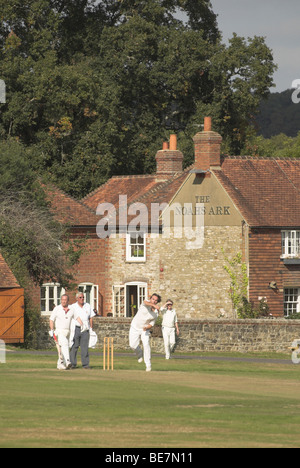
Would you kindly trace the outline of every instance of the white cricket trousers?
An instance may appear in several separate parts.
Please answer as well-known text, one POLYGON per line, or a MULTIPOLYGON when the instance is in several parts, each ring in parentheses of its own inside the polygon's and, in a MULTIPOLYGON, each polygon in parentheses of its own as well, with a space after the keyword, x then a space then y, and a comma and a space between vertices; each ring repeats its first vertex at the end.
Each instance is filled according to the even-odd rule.
POLYGON ((67 366, 70 362, 69 340, 69 336, 70 332, 68 329, 56 329, 55 333, 58 339, 58 343, 61 348, 61 352, 64 360, 64 364, 67 366))
POLYGON ((175 345, 176 341, 175 332, 175 328, 163 327, 162 326, 162 330, 163 336, 165 349, 166 359, 170 359, 170 355, 175 345))
POLYGON ((138 358, 143 357, 147 368, 151 368, 151 358, 150 335, 150 331, 137 330, 131 326, 129 334, 129 342, 130 346, 135 352, 138 358), (143 345, 144 353, 140 346, 140 341, 142 341, 143 345))

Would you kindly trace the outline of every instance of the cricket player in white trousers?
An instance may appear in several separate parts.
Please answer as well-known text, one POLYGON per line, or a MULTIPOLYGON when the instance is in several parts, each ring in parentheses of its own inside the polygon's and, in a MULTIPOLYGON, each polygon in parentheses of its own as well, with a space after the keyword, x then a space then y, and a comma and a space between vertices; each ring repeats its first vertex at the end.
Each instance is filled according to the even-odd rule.
POLYGON ((77 368, 77 353, 80 345, 81 349, 81 359, 82 365, 84 369, 90 369, 89 362, 90 364, 89 356, 89 352, 90 330, 92 330, 93 324, 93 317, 96 315, 89 304, 85 302, 84 298, 84 294, 81 292, 76 295, 77 302, 71 305, 71 309, 76 312, 77 317, 79 317, 83 323, 83 327, 80 327, 78 323, 76 322, 74 337, 74 342, 71 348, 70 355, 71 362, 73 368, 77 368))
POLYGON ((162 330, 165 348, 166 360, 170 359, 171 353, 173 350, 176 342, 175 329, 178 337, 179 336, 179 332, 177 315, 175 309, 173 309, 173 300, 168 300, 165 305, 161 309, 163 317, 162 326, 162 330))
POLYGON ((75 311, 69 308, 69 299, 68 295, 63 295, 61 298, 61 304, 55 307, 50 317, 50 328, 51 332, 54 332, 54 323, 55 325, 55 334, 58 339, 58 343, 60 347, 63 360, 63 366, 58 366, 58 368, 63 369, 61 368, 70 369, 71 367, 69 347, 69 339, 71 322, 73 318, 79 322, 80 326, 83 326, 83 322, 77 315, 75 311))
POLYGON ((151 358, 150 335, 151 330, 155 324, 160 309, 158 305, 161 301, 160 295, 153 294, 149 301, 144 301, 131 323, 129 338, 130 347, 134 350, 138 358, 138 362, 142 362, 144 356, 144 361, 146 365, 146 371, 151 371, 151 358), (140 346, 140 340, 142 340, 144 350, 144 354, 140 346))

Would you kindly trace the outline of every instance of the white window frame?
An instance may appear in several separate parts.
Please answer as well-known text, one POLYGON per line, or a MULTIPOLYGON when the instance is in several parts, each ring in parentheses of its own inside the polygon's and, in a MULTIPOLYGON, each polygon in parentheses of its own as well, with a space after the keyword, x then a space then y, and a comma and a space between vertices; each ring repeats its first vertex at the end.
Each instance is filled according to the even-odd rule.
POLYGON ((46 283, 41 286, 40 298, 42 304, 42 300, 46 301, 45 302, 45 309, 47 310, 42 310, 42 305, 41 308, 41 315, 44 316, 50 316, 55 306, 59 305, 61 302, 61 298, 64 293, 65 295, 65 289, 61 287, 62 286, 58 283, 46 283), (45 299, 42 299, 42 288, 45 288, 45 299), (53 298, 50 298, 50 288, 54 288, 53 293, 53 298), (54 303, 54 307, 50 307, 50 302, 52 299, 54 303), (60 292, 59 294, 59 290, 60 288, 60 292))
POLYGON ((295 287, 291 287, 289 288, 285 288, 284 291, 284 316, 287 317, 295 313, 300 313, 300 288, 295 287))
POLYGON ((143 282, 130 282, 123 285, 117 285, 113 286, 112 290, 113 294, 113 317, 127 317, 127 286, 137 286, 138 301, 137 308, 139 308, 143 301, 148 298, 148 284, 143 282))
POLYGON ((146 262, 146 233, 142 232, 139 232, 135 233, 127 233, 126 236, 126 261, 129 262, 146 262), (137 256, 132 255, 132 249, 133 245, 142 246, 143 248, 143 254, 144 255, 135 257, 137 256), (134 236, 143 238, 143 243, 137 244, 132 244, 131 240, 134 236))
POLYGON ((84 295, 84 301, 90 304, 92 309, 92 310, 96 310, 98 314, 99 302, 99 287, 93 283, 85 282, 78 285, 78 291, 83 293, 84 295), (87 294, 87 288, 91 288, 90 295, 90 299, 88 299, 87 294))
POLYGON ((122 318, 126 317, 126 289, 125 285, 116 285, 112 287, 113 297, 113 316, 115 317, 122 318))
POLYGON ((287 231, 282 231, 282 253, 281 258, 295 258, 300 257, 300 231, 298 230, 285 230, 287 231))

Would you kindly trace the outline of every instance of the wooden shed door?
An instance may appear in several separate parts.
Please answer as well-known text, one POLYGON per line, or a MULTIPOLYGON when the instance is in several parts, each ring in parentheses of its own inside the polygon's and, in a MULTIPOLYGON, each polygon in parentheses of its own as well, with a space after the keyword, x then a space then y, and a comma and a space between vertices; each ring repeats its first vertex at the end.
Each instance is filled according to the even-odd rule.
POLYGON ((24 290, 21 288, 15 289, 0 289, 0 339, 7 343, 24 343, 24 290))

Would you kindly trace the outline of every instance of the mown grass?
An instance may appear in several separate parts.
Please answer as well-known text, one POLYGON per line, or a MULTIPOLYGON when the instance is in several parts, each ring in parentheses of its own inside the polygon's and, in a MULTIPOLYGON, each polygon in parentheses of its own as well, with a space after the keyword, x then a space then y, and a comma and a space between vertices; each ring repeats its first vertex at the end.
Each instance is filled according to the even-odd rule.
POLYGON ((217 360, 221 356, 216 354, 216 360, 198 360, 194 357, 165 361, 162 357, 154 356, 152 373, 145 373, 143 365, 137 363, 134 356, 115 355, 115 372, 102 371, 102 357, 97 353, 91 353, 91 370, 77 369, 73 371, 61 372, 55 369, 56 355, 21 354, 17 352, 7 352, 7 364, 0 364, 0 384, 1 388, 0 411, 0 447, 57 447, 154 448, 233 447, 300 447, 300 406, 299 379, 300 367, 291 364, 287 355, 286 362, 278 363, 276 354, 274 362, 252 362, 217 360))

